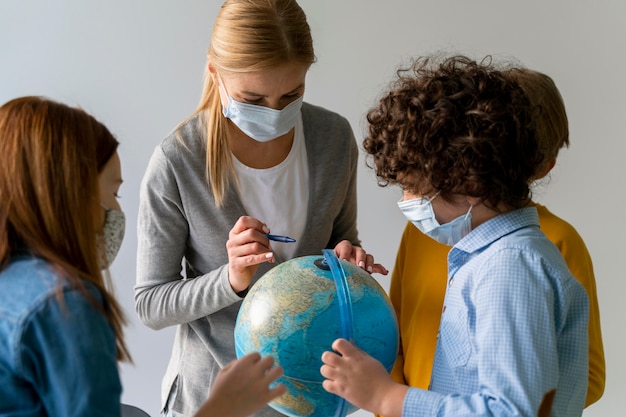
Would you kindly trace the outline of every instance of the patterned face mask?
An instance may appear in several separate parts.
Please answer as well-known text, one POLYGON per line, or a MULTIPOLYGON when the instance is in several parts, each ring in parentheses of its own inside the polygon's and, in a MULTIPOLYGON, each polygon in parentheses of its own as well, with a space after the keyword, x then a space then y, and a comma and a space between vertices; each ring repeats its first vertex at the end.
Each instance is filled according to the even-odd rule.
POLYGON ((105 222, 102 234, 104 239, 104 252, 100 261, 101 269, 106 269, 111 265, 120 249, 125 233, 125 215, 121 210, 105 209, 105 222))

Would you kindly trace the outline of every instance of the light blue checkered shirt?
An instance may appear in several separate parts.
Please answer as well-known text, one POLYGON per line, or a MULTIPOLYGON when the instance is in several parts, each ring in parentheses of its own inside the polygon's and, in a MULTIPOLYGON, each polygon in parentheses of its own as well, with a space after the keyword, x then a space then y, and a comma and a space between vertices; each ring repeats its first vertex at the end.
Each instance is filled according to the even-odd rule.
POLYGON ((513 211, 496 217, 480 225, 452 248, 448 257, 448 284, 439 332, 430 390, 410 389, 404 400, 403 416, 419 417, 446 416, 536 416, 544 393, 557 388, 552 410, 552 417, 581 416, 586 395, 588 367, 588 337, 587 333, 588 301, 585 290, 573 277, 558 250, 540 231, 537 210, 533 207, 513 211))

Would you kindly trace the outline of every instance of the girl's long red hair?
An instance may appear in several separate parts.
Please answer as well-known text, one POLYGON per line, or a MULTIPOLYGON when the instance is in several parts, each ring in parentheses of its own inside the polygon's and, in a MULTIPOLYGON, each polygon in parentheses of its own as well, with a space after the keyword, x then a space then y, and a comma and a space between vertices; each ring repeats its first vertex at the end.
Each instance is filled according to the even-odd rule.
POLYGON ((40 97, 21 97, 5 103, 0 109, 0 270, 4 268, 18 250, 25 250, 44 259, 85 294, 104 315, 115 331, 119 360, 131 360, 123 338, 124 313, 107 286, 99 263, 97 214, 100 210, 98 173, 116 150, 118 142, 104 125, 82 110, 40 97), (95 302, 84 289, 85 280, 95 285, 102 293, 104 304, 95 302))

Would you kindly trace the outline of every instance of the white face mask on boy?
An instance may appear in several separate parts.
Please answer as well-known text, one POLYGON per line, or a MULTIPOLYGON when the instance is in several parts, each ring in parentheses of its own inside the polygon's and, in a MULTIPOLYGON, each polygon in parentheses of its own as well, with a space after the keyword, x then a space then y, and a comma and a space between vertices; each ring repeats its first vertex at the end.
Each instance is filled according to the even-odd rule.
POLYGON ((398 206, 408 220, 412 222, 420 231, 440 243, 451 246, 457 243, 471 231, 471 210, 473 206, 471 206, 466 214, 458 217, 451 221, 442 225, 437 222, 432 206, 432 202, 440 193, 436 193, 432 198, 422 197, 405 201, 399 201, 398 206))

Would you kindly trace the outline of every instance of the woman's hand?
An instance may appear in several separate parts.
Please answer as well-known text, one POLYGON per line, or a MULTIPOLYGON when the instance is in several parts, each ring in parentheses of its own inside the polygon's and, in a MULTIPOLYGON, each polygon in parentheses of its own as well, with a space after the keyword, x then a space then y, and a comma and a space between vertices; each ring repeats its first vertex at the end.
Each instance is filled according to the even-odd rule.
POLYGON ((238 220, 229 233, 229 238, 226 245, 229 261, 228 268, 230 284, 234 291, 238 293, 248 288, 254 275, 258 268, 258 265, 264 262, 274 262, 274 255, 270 246, 269 241, 265 234, 269 232, 269 228, 262 222, 250 216, 242 216, 238 220))
POLYGON ((355 246, 348 240, 343 240, 336 245, 334 249, 335 253, 339 259, 343 259, 354 264, 370 273, 379 273, 383 275, 388 275, 388 270, 383 265, 375 263, 374 258, 371 254, 367 254, 365 250, 359 246, 355 246))

